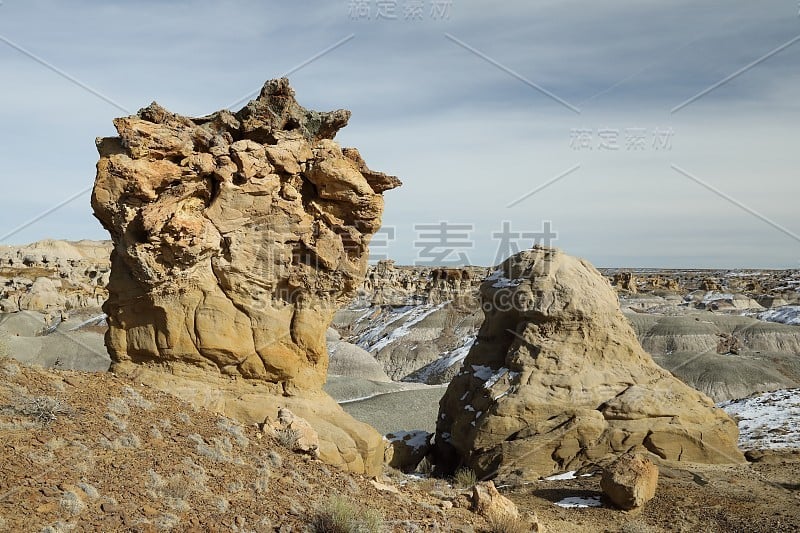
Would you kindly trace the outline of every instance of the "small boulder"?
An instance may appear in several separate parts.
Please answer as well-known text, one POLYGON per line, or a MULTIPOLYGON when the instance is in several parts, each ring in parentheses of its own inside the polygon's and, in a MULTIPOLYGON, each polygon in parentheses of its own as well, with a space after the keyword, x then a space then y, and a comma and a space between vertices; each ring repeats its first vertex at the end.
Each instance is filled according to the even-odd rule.
POLYGON ((306 420, 296 415, 286 408, 281 408, 278 412, 278 418, 277 423, 267 419, 264 424, 264 428, 270 430, 276 435, 285 432, 291 434, 294 442, 290 442, 284 443, 295 452, 307 454, 317 457, 319 454, 320 442, 318 433, 306 420))
POLYGON ((512 518, 519 518, 519 512, 515 504, 509 499, 499 493, 492 481, 478 482, 473 488, 472 503, 472 507, 475 512, 487 518, 501 519, 505 517, 512 518))
POLYGON ((618 507, 624 510, 629 510, 641 507, 655 496, 659 472, 657 466, 648 459, 640 455, 624 454, 603 471, 601 482, 601 487, 606 496, 618 507))
POLYGON ((405 472, 413 472, 430 451, 432 434, 421 430, 416 431, 391 433, 386 435, 386 437, 392 450, 391 456, 385 455, 389 458, 387 465, 405 472))

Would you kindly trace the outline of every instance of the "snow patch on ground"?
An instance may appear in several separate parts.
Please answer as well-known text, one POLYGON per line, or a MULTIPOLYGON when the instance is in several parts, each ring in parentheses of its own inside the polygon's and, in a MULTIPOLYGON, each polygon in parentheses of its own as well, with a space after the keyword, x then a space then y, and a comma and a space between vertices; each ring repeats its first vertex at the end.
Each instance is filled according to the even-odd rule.
POLYGON ((569 471, 563 473, 543 478, 545 481, 549 481, 572 480, 576 479, 579 477, 591 477, 593 474, 583 474, 579 476, 576 473, 576 471, 569 471))
POLYGON ((735 297, 730 293, 725 293, 710 291, 704 296, 702 302, 706 304, 716 301, 721 300, 728 300, 733 301, 735 297))
POLYGON ((485 389, 489 389, 501 379, 509 371, 506 367, 501 368, 495 373, 487 380, 485 381, 484 386, 485 389))
POLYGON ((397 432, 387 435, 387 439, 391 442, 404 441, 406 445, 416 450, 427 446, 430 433, 420 430, 415 431, 405 431, 397 432))
POLYGON ((482 381, 486 381, 490 379, 494 374, 494 370, 490 367, 483 365, 470 365, 473 371, 472 373, 474 377, 482 381))
POLYGON ((100 314, 89 319, 72 328, 70 331, 74 331, 79 330, 85 327, 92 326, 106 326, 107 314, 100 314))
POLYGON ((739 440, 739 446, 744 449, 775 449, 800 448, 800 389, 786 389, 761 394, 742 399, 725 402, 717 405, 737 420, 740 433, 739 440))
POLYGON ((567 497, 555 503, 555 505, 565 508, 578 508, 601 507, 603 506, 600 496, 594 497, 587 497, 573 496, 571 497, 567 497))
POLYGON ((499 269, 494 271, 491 275, 486 278, 486 281, 495 281, 492 285, 493 288, 511 288, 519 286, 523 280, 521 279, 510 279, 503 275, 503 270, 499 269))

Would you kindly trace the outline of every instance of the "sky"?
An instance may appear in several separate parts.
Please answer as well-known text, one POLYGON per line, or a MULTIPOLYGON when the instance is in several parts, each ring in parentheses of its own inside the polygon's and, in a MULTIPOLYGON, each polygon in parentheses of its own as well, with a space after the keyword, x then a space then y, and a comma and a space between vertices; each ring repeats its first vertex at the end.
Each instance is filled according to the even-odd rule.
POLYGON ((21 244, 42 239, 105 239, 109 236, 92 216, 89 198, 97 160, 94 137, 115 135, 111 119, 132 113, 154 101, 175 112, 198 117, 252 98, 266 80, 288 74, 301 105, 314 110, 351 109, 351 123, 336 136, 341 145, 357 147, 371 168, 401 177, 404 187, 387 192, 383 229, 373 242, 373 258, 390 257, 402 264, 494 264, 534 242, 553 245, 602 267, 727 268, 800 268, 800 151, 797 146, 800 117, 800 7, 796 1, 538 1, 397 0, 257 1, 94 1, 2 0, 0 7, 0 176, 0 244, 21 244))

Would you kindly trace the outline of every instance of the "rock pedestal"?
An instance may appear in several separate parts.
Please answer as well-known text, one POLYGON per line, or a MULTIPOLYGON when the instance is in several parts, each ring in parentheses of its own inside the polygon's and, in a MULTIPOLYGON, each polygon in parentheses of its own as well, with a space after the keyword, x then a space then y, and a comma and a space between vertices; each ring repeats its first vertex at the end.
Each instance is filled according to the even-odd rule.
POLYGON ((286 79, 267 81, 258 97, 236 113, 224 110, 203 118, 189 118, 171 113, 154 102, 136 115, 114 120, 119 136, 96 140, 100 158, 92 202, 95 215, 112 236, 113 246, 109 298, 104 307, 110 327, 105 342, 116 366, 131 371, 131 364, 192 376, 192 380, 221 375, 278 386, 278 392, 289 397, 302 397, 319 391, 325 379, 328 361, 324 335, 335 311, 352 297, 366 274, 369 241, 381 224, 384 191, 399 186, 399 179, 369 170, 356 149, 343 149, 332 139, 351 114, 345 110, 323 113, 306 110, 297 103, 286 79))
POLYGON ((641 447, 665 459, 710 463, 742 462, 744 458, 737 447, 738 430, 735 422, 707 398, 657 366, 641 346, 621 312, 616 295, 607 280, 587 262, 551 248, 534 248, 511 257, 480 286, 485 318, 476 341, 441 401, 436 437, 438 468, 446 473, 461 465, 472 468, 481 478, 497 475, 534 479, 585 465, 609 454, 619 454, 641 447))

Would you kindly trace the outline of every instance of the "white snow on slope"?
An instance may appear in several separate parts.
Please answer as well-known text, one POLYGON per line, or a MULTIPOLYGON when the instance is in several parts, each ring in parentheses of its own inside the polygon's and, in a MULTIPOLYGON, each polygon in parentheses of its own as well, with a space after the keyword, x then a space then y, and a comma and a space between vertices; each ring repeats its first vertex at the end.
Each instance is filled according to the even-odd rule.
POLYGON ((719 292, 711 291, 706 293, 702 301, 705 304, 711 303, 720 300, 734 300, 734 295, 730 293, 725 293, 719 292))
POLYGON ((430 433, 420 430, 413 431, 399 431, 386 436, 390 442, 405 441, 406 445, 416 450, 428 445, 428 441, 431 435, 430 433))
POLYGON ((100 314, 89 319, 70 329, 70 331, 76 331, 88 326, 106 326, 107 315, 103 314, 100 314))
POLYGON ((432 376, 444 374, 450 368, 456 365, 460 365, 468 354, 476 339, 476 334, 464 339, 462 345, 452 350, 445 353, 437 360, 425 367, 424 371, 414 377, 415 380, 425 384, 432 376))
POLYGON ((800 448, 800 389, 786 389, 755 395, 747 398, 729 401, 718 405, 738 421, 740 434, 739 439, 739 446, 745 450, 754 449, 775 449, 800 448))
POLYGON ((758 314, 757 318, 761 320, 786 324, 791 325, 800 325, 800 306, 783 306, 763 312, 758 314))
POLYGON ((516 287, 522 283, 523 279, 510 279, 504 276, 502 269, 499 269, 494 271, 491 275, 486 278, 486 281, 494 281, 492 288, 511 288, 516 287))
POLYGON ((376 325, 359 335, 355 342, 359 346, 374 354, 378 352, 393 342, 409 334, 412 327, 451 302, 448 301, 435 306, 428 305, 412 306, 407 306, 391 311, 384 319, 376 321, 376 325), (387 335, 386 333, 387 326, 403 321, 397 328, 387 335))
POLYGON ((494 375, 494 371, 491 367, 483 365, 471 365, 474 377, 484 382, 490 379, 494 375))

